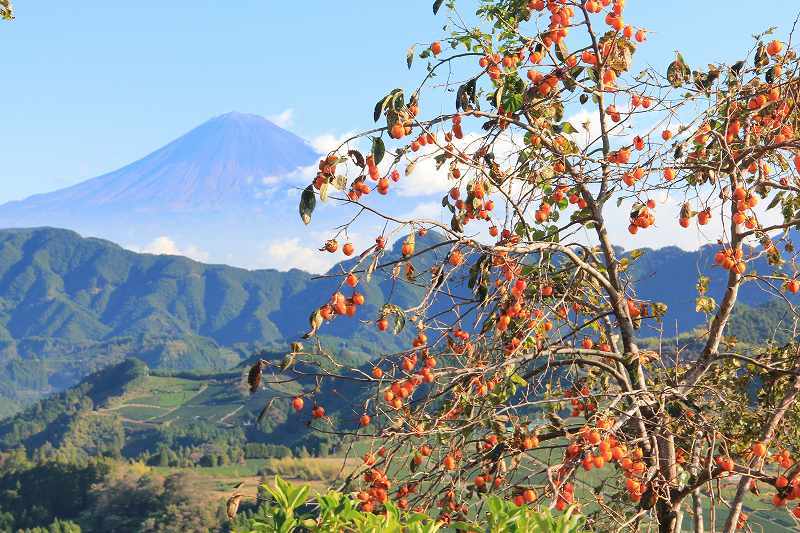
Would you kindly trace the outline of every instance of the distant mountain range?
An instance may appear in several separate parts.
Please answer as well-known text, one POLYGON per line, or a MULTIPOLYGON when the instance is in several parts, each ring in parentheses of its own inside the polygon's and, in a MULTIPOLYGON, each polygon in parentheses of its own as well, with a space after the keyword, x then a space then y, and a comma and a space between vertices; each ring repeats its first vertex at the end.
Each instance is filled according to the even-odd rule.
MULTIPOLYGON (((266 349, 281 353, 308 328, 308 317, 315 307, 326 301, 338 286, 336 279, 315 279, 305 271, 247 270, 221 265, 208 265, 182 257, 134 253, 106 240, 83 238, 73 231, 49 228, 0 230, 0 399, 4 415, 47 394, 65 389, 93 371, 129 357, 139 358, 152 368, 163 370, 224 370, 235 366, 258 350, 266 349)), ((697 271, 707 271, 715 249, 706 247, 694 253, 674 248, 647 251, 629 268, 640 297, 666 303, 669 309, 664 321, 664 336, 685 332, 701 324, 705 317, 695 309, 697 271)), ((339 319, 324 328, 322 338, 342 359, 358 365, 382 353, 392 353, 407 347, 410 331, 396 338, 356 319, 339 319)), ((757 285, 745 284, 740 294, 741 302, 750 306, 768 305, 757 312, 741 308, 737 332, 752 342, 764 339, 787 312, 757 285)), ((357 319, 373 321, 386 300, 407 308, 415 304, 421 289, 406 283, 396 283, 388 273, 377 272, 370 283, 358 285, 367 298, 357 319)), ((711 295, 720 298, 724 277, 720 269, 711 269, 711 295)), ((431 231, 416 244, 419 248, 440 241, 440 236, 431 231)), ((399 257, 399 241, 387 252, 386 261, 399 257)), ((656 330, 643 330, 643 336, 658 336, 656 330)), ((418 259, 416 266, 420 272, 428 267, 418 259)), ((758 264, 758 269, 769 271, 767 264, 758 264)))
MULTIPOLYGON (((232 367, 258 350, 266 348, 282 351, 309 328, 308 315, 337 289, 337 279, 315 280, 307 272, 266 270, 251 271, 222 265, 208 265, 178 256, 136 254, 108 241, 81 237, 73 231, 49 228, 0 230, 0 399, 1 411, 9 412, 48 393, 65 389, 93 371, 133 355, 154 368, 178 370, 221 369, 232 367)), ((335 320, 322 337, 343 359, 358 363, 373 357, 378 350, 396 351, 407 339, 377 332, 376 328, 360 327, 356 320, 335 320)), ((362 283, 358 289, 367 297, 358 318, 374 320, 390 291, 396 303, 409 306, 418 290, 404 283, 395 287, 378 273, 370 284, 362 283)), ((388 257, 399 257, 399 249, 389 251, 388 257)))

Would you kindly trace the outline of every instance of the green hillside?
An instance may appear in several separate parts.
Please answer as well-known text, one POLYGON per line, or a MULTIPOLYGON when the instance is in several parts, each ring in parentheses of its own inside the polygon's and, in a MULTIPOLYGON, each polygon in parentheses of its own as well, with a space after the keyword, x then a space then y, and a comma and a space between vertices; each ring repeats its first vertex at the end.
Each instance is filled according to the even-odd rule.
MULTIPOLYGON (((303 385, 296 382, 271 385, 250 396, 245 383, 246 366, 226 372, 199 374, 184 373, 171 375, 153 372, 139 359, 128 359, 88 376, 79 385, 40 401, 16 415, 0 422, 0 450, 9 450, 24 446, 30 455, 74 461, 99 456, 139 459, 157 466, 213 466, 246 458, 268 456, 256 450, 276 450, 272 446, 279 445, 296 453, 326 454, 335 451, 335 441, 305 429, 308 413, 297 415, 290 409, 289 400, 303 385), (261 410, 268 405, 268 409, 259 421, 261 410), (163 452, 167 458, 158 457, 163 452)), ((353 398, 336 400, 331 394, 331 402, 326 406, 332 416, 345 416, 353 398)))
MULTIPOLYGON (((49 228, 0 230, 0 419, 48 395, 69 388, 91 373, 134 356, 156 371, 220 371, 233 368, 259 350, 283 352, 288 344, 308 330, 308 315, 339 288, 337 278, 316 279, 303 271, 247 270, 221 265, 208 265, 178 256, 137 254, 105 240, 81 237, 72 231, 49 228)), ((405 308, 419 303, 419 287, 393 280, 390 272, 377 271, 369 284, 362 281, 357 288, 366 296, 366 304, 360 307, 357 319, 336 320, 322 328, 321 339, 340 361, 359 365, 382 353, 394 353, 408 346, 410 330, 399 336, 383 334, 361 321, 375 319, 386 300, 405 308)), ((669 307, 664 322, 669 337, 701 325, 704 315, 695 311, 695 283, 698 271, 704 269, 713 249, 707 246, 693 253, 676 249, 646 250, 632 269, 639 297, 665 302, 669 307), (663 291, 667 278, 685 280, 678 290, 663 291)), ((784 325, 776 340, 786 339, 791 333, 785 303, 768 303, 769 294, 756 284, 747 284, 740 292, 742 306, 729 330, 749 343, 770 338, 772 324, 784 325)), ((722 270, 710 270, 710 295, 720 292, 722 270)), ((418 250, 441 241, 443 237, 431 232, 416 241, 418 250)), ((399 257, 400 240, 383 258, 388 262, 399 257)), ((416 272, 424 272, 429 265, 415 263, 416 272)), ((446 246, 426 255, 446 254, 446 246)), ((340 271, 347 262, 332 269, 340 271)), ((443 311, 434 305, 432 313, 443 311)))
MULTIPOLYGON (((311 275, 300 271, 247 270, 220 265, 207 265, 177 256, 160 256, 133 253, 105 240, 83 238, 72 231, 48 228, 0 230, 0 399, 0 418, 47 394, 66 389, 90 373, 131 356, 141 359, 151 368, 166 370, 219 370, 231 368, 258 349, 283 350, 289 340, 297 338, 308 329, 308 316, 314 308, 327 300, 336 288, 335 280, 311 280, 311 275)), ((372 356, 376 346, 390 350, 398 349, 402 339, 380 334, 370 328, 359 328, 356 320, 339 320, 329 326, 323 339, 345 360, 364 361, 372 356)), ((411 302, 415 290, 407 285, 393 287, 378 272, 370 285, 358 286, 368 301, 360 310, 360 317, 374 319, 390 290, 394 301, 411 302)))

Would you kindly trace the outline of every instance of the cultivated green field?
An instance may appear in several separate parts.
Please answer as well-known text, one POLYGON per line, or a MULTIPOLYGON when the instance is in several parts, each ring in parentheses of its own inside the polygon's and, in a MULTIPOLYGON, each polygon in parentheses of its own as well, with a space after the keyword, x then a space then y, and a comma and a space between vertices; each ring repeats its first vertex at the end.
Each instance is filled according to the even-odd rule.
POLYGON ((200 419, 224 424, 244 406, 246 401, 236 383, 231 380, 204 379, 192 379, 158 376, 148 376, 141 384, 117 398, 104 410, 117 412, 128 423, 166 424, 170 425, 200 419))

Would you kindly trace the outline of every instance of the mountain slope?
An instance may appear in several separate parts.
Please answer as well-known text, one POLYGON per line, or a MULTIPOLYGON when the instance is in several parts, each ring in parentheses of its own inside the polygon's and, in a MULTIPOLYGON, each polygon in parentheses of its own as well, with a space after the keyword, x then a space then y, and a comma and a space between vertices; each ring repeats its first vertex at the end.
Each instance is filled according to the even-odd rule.
MULTIPOLYGON (((251 396, 243 382, 248 369, 246 364, 227 372, 170 374, 158 373, 136 359, 128 359, 88 376, 68 390, 40 401, 16 415, 0 422, 0 452, 22 446, 32 454, 42 451, 69 457, 87 457, 106 455, 145 458, 163 448, 190 448, 199 453, 213 446, 227 446, 243 449, 248 442, 287 446, 297 451, 302 447, 316 453, 331 451, 339 439, 307 431, 305 425, 309 413, 296 414, 291 410, 289 398, 303 387, 308 391, 316 385, 312 377, 295 382, 274 376, 274 381, 284 381, 263 388, 251 396), (268 410, 260 420, 259 415, 266 405, 268 410)), ((356 392, 349 393, 338 384, 336 394, 327 383, 322 392, 329 400, 325 405, 329 415, 357 421, 360 411, 357 407, 356 392)))
MULTIPOLYGON (((641 250, 642 254, 632 265, 630 271, 630 278, 634 280, 637 293, 642 298, 665 303, 668 307, 668 313, 663 322, 664 335, 673 336, 703 324, 705 319, 704 315, 695 311, 697 293, 695 286, 701 273, 709 278, 708 295, 716 299, 717 304, 721 301, 727 281, 727 274, 714 264, 714 255, 719 250, 719 246, 707 245, 695 251, 684 250, 674 246, 666 247, 655 250, 645 248, 641 250)), ((760 283, 746 283, 741 285, 738 294, 738 303, 750 306, 759 306, 774 299, 773 295, 760 283)), ((762 257, 748 264, 748 270, 754 270, 763 274, 772 273, 776 267, 769 265, 766 258, 762 257)), ((798 232, 794 229, 791 234, 795 242, 800 243, 798 232)), ((791 276, 792 271, 783 271, 791 276)))
MULTIPOLYGON (((156 370, 221 370, 231 368, 259 349, 281 352, 308 329, 308 315, 339 288, 337 278, 314 279, 303 271, 247 270, 221 265, 207 265, 183 257, 133 253, 105 240, 81 237, 67 229, 40 228, 0 230, 0 398, 0 415, 5 415, 49 393, 64 390, 88 374, 127 357, 137 357, 156 370)), ((391 272, 377 271, 371 282, 357 286, 367 299, 355 319, 336 319, 321 330, 321 339, 341 359, 357 365, 383 353, 393 353, 407 348, 413 327, 396 337, 361 322, 375 319, 387 299, 404 308, 417 304, 421 288, 391 279, 391 272)), ((663 323, 668 337, 700 325, 705 317, 694 310, 696 274, 710 261, 711 247, 693 253, 669 248, 647 251, 630 268, 631 277, 637 279, 638 297, 668 303, 669 309, 663 323)), ((741 289, 740 302, 752 306, 764 304, 770 296, 752 282, 741 289)), ((724 272, 711 268, 710 294, 719 300, 723 290, 724 272)), ((431 231, 416 244, 421 249, 442 239, 431 231)), ((386 254, 385 261, 399 258, 400 240, 386 254)), ((444 301, 434 306, 432 314, 446 311, 444 301)), ((423 273, 427 266, 415 258, 416 270, 423 273)), ((769 270, 766 264, 757 264, 762 271, 769 270)), ((649 328, 642 336, 655 336, 649 328)))
POLYGON ((4 216, 25 216, 42 210, 55 211, 90 209, 119 209, 139 211, 150 211, 222 209, 233 205, 254 204, 257 194, 271 178, 289 173, 300 167, 314 163, 318 156, 315 150, 302 139, 259 116, 233 112, 212 119, 140 160, 115 171, 61 190, 33 196, 25 200, 4 205, 1 209, 4 216))
MULTIPOLYGON (((337 287, 336 279, 311 280, 311 275, 297 270, 282 272, 271 270, 250 271, 221 265, 208 265, 177 256, 138 254, 101 239, 85 239, 71 231, 48 228, 0 230, 0 394, 19 403, 26 403, 49 392, 63 390, 91 372, 129 356, 138 357, 154 368, 184 370, 229 368, 259 348, 281 349, 308 330, 308 316, 314 308, 327 300, 337 287)), ((335 347, 342 358, 357 362, 373 356, 376 349, 399 350, 405 338, 379 334, 374 328, 360 328, 355 320, 336 320, 326 330, 323 340, 335 347)), ((363 318, 374 318, 392 288, 379 273, 371 283, 359 288, 368 298, 358 315, 363 318)), ((394 290, 394 300, 410 302, 416 289, 403 284, 394 290)))
MULTIPOLYGON (((167 373, 152 371, 138 359, 129 359, 88 376, 69 390, 42 400, 13 417, 0 421, 0 451, 23 445, 32 453, 39 449, 58 450, 63 454, 90 456, 105 453, 136 459, 150 456, 164 448, 189 447, 199 451, 224 442, 229 446, 245 449, 249 442, 286 446, 297 452, 301 447, 315 453, 335 451, 340 442, 337 436, 307 431, 305 427, 309 412, 294 414, 288 400, 301 390, 313 390, 316 386, 312 368, 297 367, 301 371, 309 371, 309 377, 301 377, 268 373, 263 383, 270 383, 251 396, 245 383, 248 368, 259 358, 277 359, 281 354, 261 352, 225 372, 187 373, 167 373), (266 405, 264 417, 258 416, 266 405)), ((743 306, 735 311, 727 333, 750 345, 763 343, 777 331, 779 344, 790 339, 780 324, 786 320, 787 307, 783 302, 773 301, 754 308, 743 306)), ((371 392, 348 382, 324 381, 318 397, 323 398, 328 416, 355 423, 371 392)), ((692 357, 702 348, 688 337, 682 337, 683 357, 692 357)), ((368 373, 371 362, 361 367, 368 373)))

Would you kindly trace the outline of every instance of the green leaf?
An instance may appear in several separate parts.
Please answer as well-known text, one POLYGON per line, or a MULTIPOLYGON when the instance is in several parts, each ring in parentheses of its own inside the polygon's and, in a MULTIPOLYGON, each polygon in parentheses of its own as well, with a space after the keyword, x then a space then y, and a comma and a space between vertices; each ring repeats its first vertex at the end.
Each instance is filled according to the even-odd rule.
POLYGON ((396 335, 400 333, 404 329, 405 325, 405 315, 401 312, 397 312, 399 313, 395 313, 395 320, 393 329, 393 333, 396 335))
POLYGON ((290 509, 295 509, 299 507, 306 502, 306 499, 309 489, 308 485, 301 485, 294 488, 289 495, 288 503, 290 509))
POLYGON ((583 67, 577 66, 568 71, 568 75, 563 78, 563 82, 565 87, 568 91, 573 92, 577 88, 577 84, 575 80, 577 79, 583 70, 583 67))
POLYGON ((682 86, 687 81, 688 81, 691 75, 691 70, 685 62, 682 55, 678 52, 676 52, 676 59, 669 66, 667 70, 667 79, 673 87, 678 88, 682 86))
POLYGON ((395 88, 391 92, 376 103, 373 114, 373 118, 375 122, 377 122, 389 103, 392 102, 398 93, 402 94, 402 88, 395 88))
POLYGON ((348 151, 348 156, 350 156, 353 160, 356 165, 363 169, 366 165, 363 155, 357 150, 352 149, 348 151))
POLYGON ((458 233, 462 233, 463 231, 463 226, 459 218, 455 215, 454 214, 451 220, 451 229, 456 232, 458 233))
POLYGON ((474 78, 458 87, 456 94, 456 110, 466 109, 469 105, 473 105, 477 107, 478 101, 476 91, 476 79, 474 78))
POLYGON ((301 218, 306 225, 310 223, 312 214, 316 205, 316 194, 315 196, 313 185, 309 185, 304 190, 301 196, 299 207, 299 211, 301 218))
POLYGON ((511 379, 512 382, 520 386, 524 387, 528 385, 527 381, 523 378, 517 374, 515 373, 516 374, 512 374, 511 379))
POLYGON ((391 107, 396 111, 402 110, 405 106, 403 90, 401 89, 395 89, 390 96, 391 100, 391 107))
POLYGON ((324 320, 318 308, 310 314, 309 319, 310 331, 304 335, 304 338, 310 338, 316 335, 316 333, 323 324, 324 320))
POLYGON ((386 96, 379 100, 376 104, 374 109, 373 118, 376 123, 382 114, 385 107, 385 104, 389 96, 386 96))
POLYGON ((565 122, 561 124, 557 124, 553 125, 554 131, 567 134, 577 133, 578 131, 570 122, 565 122))
POLYGON ((385 304, 382 308, 380 314, 383 317, 392 317, 394 320, 393 333, 396 335, 400 333, 404 329, 406 321, 405 313, 403 311, 399 306, 392 304, 385 304))
POLYGON ((372 143, 371 152, 373 156, 374 161, 376 165, 381 162, 385 154, 386 149, 383 140, 379 137, 372 137, 372 143))
POLYGON ((564 63, 565 59, 566 46, 563 40, 559 40, 555 48, 555 54, 558 60, 562 63, 564 63))
POLYGON ((697 291, 700 296, 703 296, 708 290, 710 282, 710 278, 708 276, 704 276, 700 275, 698 279, 696 286, 697 291))
POLYGON ((713 298, 705 296, 701 296, 696 299, 696 312, 702 312, 708 314, 713 312, 716 306, 715 300, 713 298))

